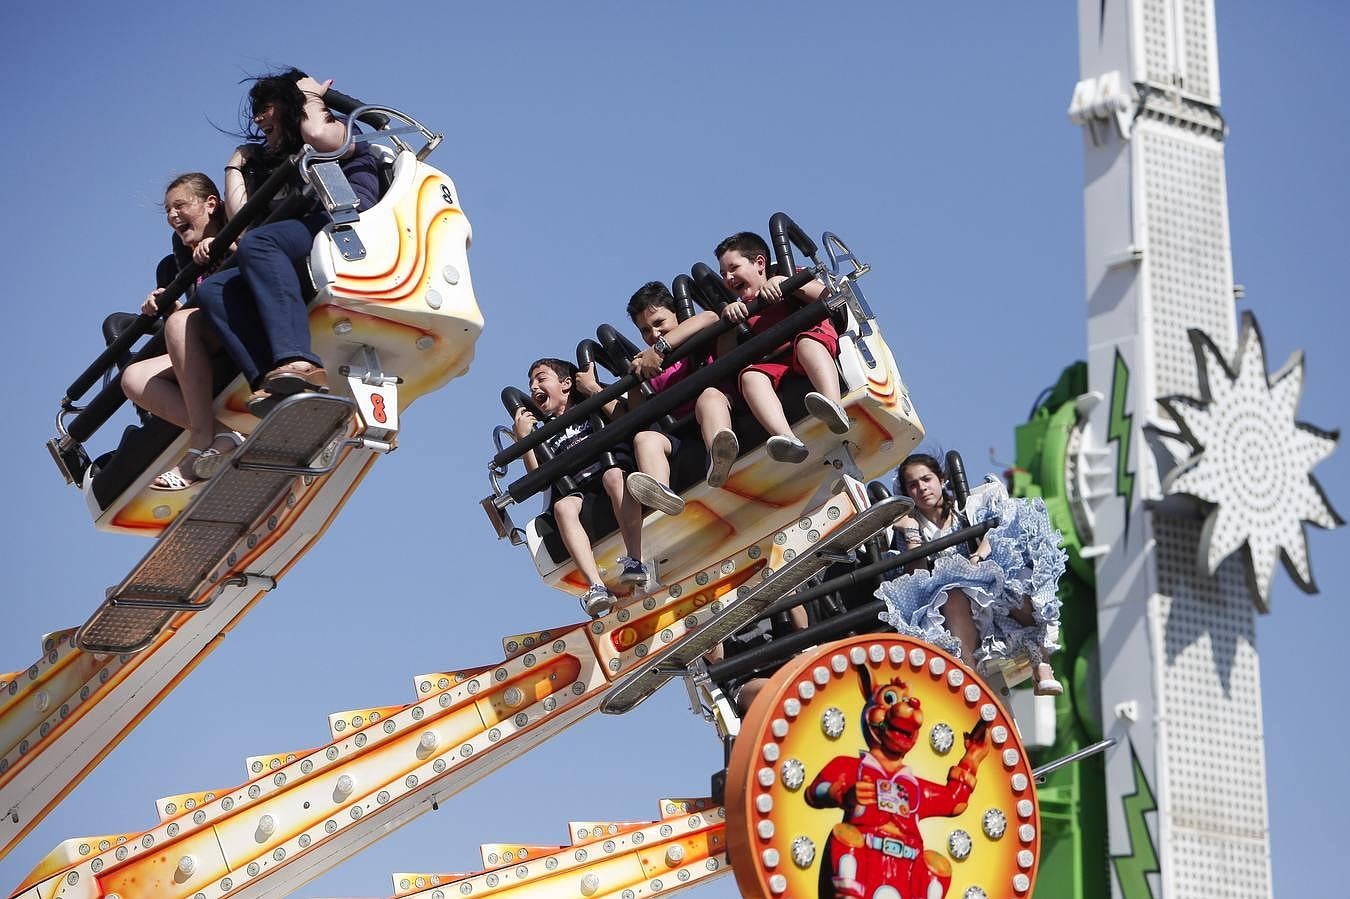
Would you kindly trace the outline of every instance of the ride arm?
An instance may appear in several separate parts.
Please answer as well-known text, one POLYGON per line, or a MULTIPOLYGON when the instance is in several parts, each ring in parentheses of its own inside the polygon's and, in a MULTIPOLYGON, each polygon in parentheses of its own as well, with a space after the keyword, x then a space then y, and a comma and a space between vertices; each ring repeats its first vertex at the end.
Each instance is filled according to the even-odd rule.
MULTIPOLYGON (((616 420, 601 433, 509 485, 507 489, 511 502, 520 502, 538 492, 560 476, 584 468, 614 446, 631 438, 637 431, 671 411, 709 386, 713 386, 730 371, 737 371, 800 331, 825 318, 830 310, 823 302, 810 304, 770 327, 710 366, 706 366, 648 401, 641 410, 616 420)), ((494 457, 493 465, 503 466, 555 433, 594 411, 601 404, 621 392, 625 392, 637 382, 636 376, 630 375, 620 379, 596 396, 589 398, 494 457)), ((702 345, 703 334, 671 353, 670 362, 685 355, 687 351, 702 345)), ((719 327, 706 330, 710 340, 722 331, 719 327)), ((811 277, 809 270, 793 277, 811 277)))
MULTIPOLYGON (((628 374, 609 385, 599 394, 588 398, 517 443, 498 452, 490 462, 495 467, 502 468, 541 442, 586 417, 606 402, 636 386, 641 380, 636 375, 628 374)), ((753 360, 755 349, 765 352, 786 339, 787 335, 806 328, 827 316, 830 310, 822 305, 809 311, 802 310, 797 313, 801 318, 788 323, 780 322, 772 330, 782 328, 782 333, 775 331, 773 339, 764 340, 762 345, 740 355, 746 347, 739 347, 728 355, 736 355, 736 361, 726 368, 739 367, 753 360)), ((697 350, 708 346, 731 326, 708 328, 671 353, 665 361, 669 364, 697 350)), ((679 393, 692 381, 706 374, 701 371, 652 400, 652 404, 669 403, 662 410, 641 423, 649 423, 677 406, 688 398, 679 393)), ((531 481, 527 490, 513 483, 511 491, 512 501, 518 502, 538 491, 547 480, 531 481)), ((803 283, 813 277, 814 272, 806 271, 795 276, 803 283)), ((593 454, 587 451, 586 465, 604 450, 595 450, 593 454)), ((717 375, 702 382, 701 387, 714 384, 717 375)), ((556 477, 556 472, 548 472, 550 476, 556 477)))

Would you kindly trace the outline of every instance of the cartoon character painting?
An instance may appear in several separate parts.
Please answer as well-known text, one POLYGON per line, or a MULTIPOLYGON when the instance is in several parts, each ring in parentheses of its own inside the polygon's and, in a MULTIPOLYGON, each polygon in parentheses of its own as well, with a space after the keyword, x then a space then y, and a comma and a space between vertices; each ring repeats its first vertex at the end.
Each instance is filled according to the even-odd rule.
POLYGON ((925 850, 919 824, 922 818, 959 816, 966 808, 976 784, 977 769, 989 751, 984 720, 977 723, 965 737, 963 757, 949 771, 945 785, 918 777, 904 760, 918 739, 924 716, 918 700, 899 676, 873 687, 867 667, 856 666, 864 699, 862 726, 868 749, 855 756, 837 756, 825 765, 806 792, 805 799, 814 808, 843 808, 844 819, 832 828, 821 867, 820 899, 944 899, 951 881, 951 865, 939 852, 925 850))

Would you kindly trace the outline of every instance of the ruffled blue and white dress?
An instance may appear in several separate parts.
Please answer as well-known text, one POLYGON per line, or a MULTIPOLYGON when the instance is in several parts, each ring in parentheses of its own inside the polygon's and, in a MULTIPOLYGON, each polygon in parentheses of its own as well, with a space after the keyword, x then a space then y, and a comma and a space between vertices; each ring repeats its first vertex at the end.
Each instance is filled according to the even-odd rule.
POLYGON ((991 475, 971 493, 964 514, 953 515, 951 524, 942 530, 915 511, 923 543, 997 516, 999 524, 986 533, 990 554, 983 562, 972 562, 960 546, 949 548, 933 558, 933 570, 908 573, 880 585, 875 594, 888 606, 879 616, 901 633, 922 639, 960 656, 960 644, 947 627, 943 609, 950 591, 958 589, 970 599, 972 615, 981 639, 973 654, 976 662, 1026 655, 1036 665, 1058 647, 1060 605, 1056 590, 1068 557, 1061 547, 1061 534, 1051 525, 1042 499, 1010 499, 1000 481, 991 475), (1011 616, 1030 598, 1031 624, 1023 624, 1011 616))

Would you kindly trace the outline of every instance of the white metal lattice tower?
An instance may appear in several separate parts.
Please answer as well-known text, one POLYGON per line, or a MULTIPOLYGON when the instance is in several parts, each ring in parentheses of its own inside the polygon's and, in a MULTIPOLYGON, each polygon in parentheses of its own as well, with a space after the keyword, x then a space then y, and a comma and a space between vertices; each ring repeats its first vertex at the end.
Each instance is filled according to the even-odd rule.
POLYGON ((1238 343, 1230 247, 1213 0, 1079 0, 1080 80, 1069 113, 1083 129, 1085 152, 1085 226, 1090 396, 1084 400, 1084 453, 1075 461, 1080 516, 1090 531, 1096 566, 1104 732, 1120 740, 1107 759, 1107 803, 1113 896, 1232 899, 1272 895, 1259 665, 1254 641, 1256 602, 1239 554, 1230 556, 1211 574, 1198 565, 1204 516, 1195 504, 1167 495, 1166 477, 1190 450, 1146 425, 1174 434, 1178 427, 1158 398, 1203 394, 1190 328, 1203 331, 1226 360, 1232 358, 1238 343))

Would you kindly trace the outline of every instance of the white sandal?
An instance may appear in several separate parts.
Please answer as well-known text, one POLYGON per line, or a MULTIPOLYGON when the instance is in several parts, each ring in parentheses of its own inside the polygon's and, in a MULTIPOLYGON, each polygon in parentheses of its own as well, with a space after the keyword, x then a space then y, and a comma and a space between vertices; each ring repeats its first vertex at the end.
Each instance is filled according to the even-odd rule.
POLYGON ((200 479, 206 479, 215 475, 223 464, 244 441, 244 437, 238 432, 231 430, 215 433, 211 446, 204 450, 199 452, 196 459, 192 465, 192 471, 200 479), (222 451, 215 448, 215 442, 221 439, 229 439, 233 445, 227 450, 222 451))
POLYGON ((1040 663, 1035 667, 1039 668, 1044 664, 1048 672, 1037 672, 1036 677, 1037 681, 1033 689, 1034 696, 1059 696, 1065 691, 1063 686, 1047 663, 1040 663))
POLYGON ((179 491, 189 487, 201 479, 199 474, 190 480, 182 474, 185 470, 196 475, 195 465, 196 459, 189 461, 190 457, 201 457, 205 451, 189 448, 177 465, 157 476, 150 484, 150 489, 158 491, 179 491))

